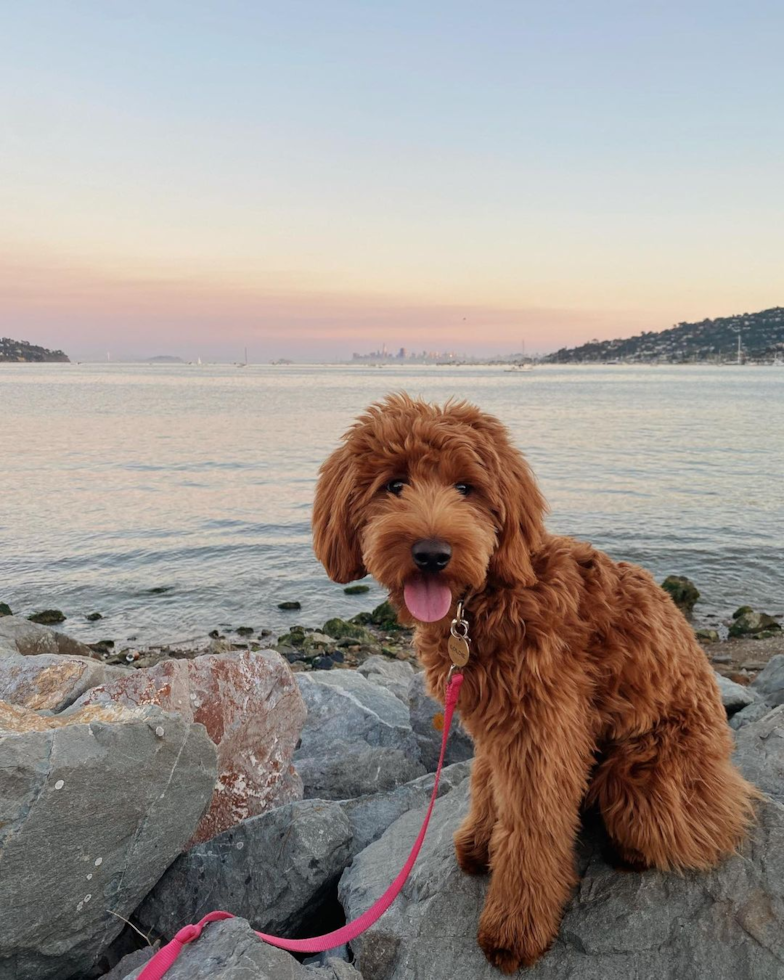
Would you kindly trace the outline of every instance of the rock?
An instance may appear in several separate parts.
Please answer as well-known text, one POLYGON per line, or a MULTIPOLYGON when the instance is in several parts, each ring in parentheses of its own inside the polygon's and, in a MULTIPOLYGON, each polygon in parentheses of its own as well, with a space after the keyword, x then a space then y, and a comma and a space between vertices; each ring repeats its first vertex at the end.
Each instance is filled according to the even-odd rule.
POLYGON ((91 657, 91 652, 89 647, 59 632, 31 622, 20 616, 8 616, 0 619, 0 656, 9 651, 26 656, 35 656, 41 654, 59 654, 91 657))
POLYGON ((297 681, 308 709, 308 716, 294 760, 304 784, 305 797, 330 799, 343 799, 391 789, 423 774, 417 742, 411 727, 407 709, 393 694, 354 671, 334 671, 297 674, 297 681))
POLYGON ((190 838, 212 793, 216 775, 216 752, 203 727, 154 708, 90 707, 72 714, 47 717, 0 702, 0 907, 4 912, 0 936, 0 980, 59 980, 90 969, 125 926, 108 909, 127 919, 190 838))
POLYGON ((748 613, 754 613, 753 607, 748 605, 744 605, 735 610, 735 611, 732 615, 732 619, 735 620, 739 618, 739 617, 748 613))
MULTIPOLYGON (((380 837, 396 819, 410 810, 428 805, 432 792, 435 774, 429 773, 386 793, 378 793, 343 801, 339 804, 350 821, 352 831, 351 856, 355 856, 380 837)), ((465 761, 443 768, 439 784, 439 798, 463 783, 471 774, 471 761, 465 761)))
POLYGON ((744 612, 737 616, 729 628, 729 635, 734 638, 753 635, 763 637, 768 637, 781 630, 781 626, 773 617, 761 612, 757 612, 753 611, 744 612))
POLYGON ((329 890, 333 888, 350 858, 351 824, 338 803, 314 799, 292 803, 244 821, 207 842, 195 846, 176 860, 137 911, 136 916, 144 930, 154 930, 170 939, 184 924, 198 921, 208 910, 225 909, 247 918, 256 930, 288 937, 296 935, 318 909, 329 890))
POLYGON ((411 681, 414 675, 414 668, 407 661, 390 660, 384 656, 372 655, 358 667, 358 672, 374 683, 378 684, 390 691, 400 700, 408 705, 408 693, 411 681))
POLYGON ((0 657, 0 699, 10 704, 36 711, 51 711, 56 713, 67 707, 88 690, 124 674, 122 669, 108 666, 91 658, 45 654, 29 657, 12 653, 0 657))
POLYGON ((780 654, 771 658, 767 665, 758 675, 751 685, 752 689, 761 697, 773 706, 784 704, 784 654, 780 654))
POLYGON ((12 616, 13 614, 11 609, 9 605, 3 602, 0 602, 0 617, 12 616))
POLYGON ((369 586, 359 584, 361 585, 346 586, 343 590, 345 594, 350 595, 355 595, 368 593, 370 590, 369 586))
POLYGON ((760 699, 758 699, 736 713, 729 719, 729 726, 735 730, 739 730, 752 723, 760 720, 770 713, 774 709, 771 705, 760 699))
POLYGON ((278 604, 278 608, 282 610, 300 610, 302 607, 300 601, 285 601, 278 604))
POLYGON ((784 705, 780 705, 761 719, 745 726, 737 735, 736 742, 735 762, 742 770, 745 776, 760 789, 779 802, 784 804, 784 705))
MULTIPOLYGON (((411 682, 409 689, 410 721, 418 742, 422 761, 428 772, 435 771, 439 757, 443 734, 444 708, 427 694, 424 674, 420 672, 415 675, 411 682)), ((445 758, 446 765, 464 761, 473 757, 474 752, 473 743, 467 732, 462 727, 456 714, 453 720, 445 758)))
POLYGON ((363 626, 372 625, 387 632, 404 629, 398 622, 397 615, 394 609, 389 601, 385 601, 376 607, 369 613, 365 612, 357 614, 351 621, 352 623, 363 626))
MULTIPOLYGON (((771 801, 759 805, 760 824, 738 854, 710 873, 665 874, 652 871, 643 874, 614 872, 602 859, 603 843, 600 829, 585 831, 580 863, 583 879, 566 911, 556 943, 530 974, 540 980, 723 980, 771 980, 784 974, 784 807, 771 801)), ((375 980, 497 980, 499 973, 489 965, 476 942, 477 925, 489 879, 464 875, 456 866, 452 836, 467 809, 468 785, 467 781, 438 801, 421 855, 401 895, 378 923, 352 943, 357 968, 375 980)), ((419 830, 423 816, 422 810, 403 815, 381 838, 359 854, 341 879, 339 894, 349 919, 361 913, 382 893, 402 865, 419 830)))
POLYGON ((290 762, 305 718, 305 707, 292 673, 279 654, 268 650, 255 653, 245 651, 201 656, 191 660, 168 660, 87 692, 76 705, 101 704, 155 704, 164 709, 180 713, 187 721, 203 724, 218 749, 218 777, 212 801, 194 836, 194 842, 205 841, 245 818, 302 797, 302 784, 290 762))
POLYGON ((148 594, 153 595, 160 595, 172 591, 173 586, 157 586, 159 587, 154 587, 148 590, 148 594))
POLYGON ((375 636, 363 626, 343 620, 339 618, 334 618, 327 621, 322 628, 322 632, 337 640, 348 638, 354 639, 361 643, 375 644, 376 640, 375 636))
POLYGON ((331 670, 334 666, 335 662, 331 656, 317 656, 312 662, 312 666, 314 670, 331 670))
POLYGON ((758 700, 758 695, 751 689, 736 683, 728 678, 716 673, 715 677, 718 684, 723 704, 729 716, 758 700))
POLYGON ((109 973, 103 975, 99 980, 123 980, 137 967, 142 968, 157 951, 157 947, 148 946, 141 949, 136 950, 123 957, 109 973))
POLYGON ((700 593, 692 581, 684 576, 670 575, 661 583, 661 587, 670 595, 676 605, 686 616, 690 616, 696 603, 700 597, 700 593))
POLYGON ((236 629, 236 633, 241 636, 246 637, 252 636, 254 632, 253 628, 245 626, 241 626, 236 629))
POLYGON ((87 615, 86 620, 90 622, 95 622, 103 619, 103 615, 98 612, 94 612, 87 615))
POLYGON ((717 630, 708 628, 703 628, 695 630, 695 635, 698 640, 704 643, 714 643, 719 642, 720 638, 717 630))
POLYGON ((30 622, 42 625, 56 625, 65 621, 67 617, 63 614, 61 610, 53 609, 48 609, 34 613, 27 617, 30 622))
MULTIPOLYGON (((166 974, 166 980, 362 980, 361 975, 352 966, 339 960, 328 960, 325 967, 313 968, 302 965, 289 953, 262 942, 245 919, 238 918, 208 924, 199 938, 184 947, 178 959, 166 974)), ((127 975, 123 980, 136 980, 141 972, 140 968, 127 975)))

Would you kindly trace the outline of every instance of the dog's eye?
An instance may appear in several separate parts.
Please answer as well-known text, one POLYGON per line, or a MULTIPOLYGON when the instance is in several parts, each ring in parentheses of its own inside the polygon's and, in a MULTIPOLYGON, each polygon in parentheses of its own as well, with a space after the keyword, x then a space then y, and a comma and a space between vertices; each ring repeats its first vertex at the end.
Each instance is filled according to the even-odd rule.
POLYGON ((472 488, 469 484, 465 483, 455 483, 455 488, 461 495, 466 496, 470 494, 472 490, 472 488))
POLYGON ((386 491, 396 496, 400 495, 404 486, 407 484, 407 480, 397 478, 388 482, 385 487, 386 491))

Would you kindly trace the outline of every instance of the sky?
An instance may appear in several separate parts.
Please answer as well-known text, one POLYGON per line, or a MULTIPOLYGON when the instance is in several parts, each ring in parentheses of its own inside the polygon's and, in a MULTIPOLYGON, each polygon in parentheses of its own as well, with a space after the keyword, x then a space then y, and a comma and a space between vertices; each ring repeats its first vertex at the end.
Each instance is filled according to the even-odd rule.
POLYGON ((587 2, 408 0, 213 0, 29 0, 4 6, 0 31, 0 334, 64 349, 74 358, 174 354, 187 358, 266 359, 337 360, 382 346, 485 354, 538 351, 784 304, 784 4, 773 2, 591 0, 587 2))

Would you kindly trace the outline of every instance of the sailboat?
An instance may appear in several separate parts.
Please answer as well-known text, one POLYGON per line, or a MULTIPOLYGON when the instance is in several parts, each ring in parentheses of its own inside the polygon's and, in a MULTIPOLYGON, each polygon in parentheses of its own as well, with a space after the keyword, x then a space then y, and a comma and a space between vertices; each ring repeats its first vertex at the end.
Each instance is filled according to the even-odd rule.
POLYGON ((244 361, 237 364, 238 367, 242 368, 248 366, 248 357, 247 346, 244 349, 244 361))
POLYGON ((505 373, 519 373, 525 371, 532 371, 534 366, 532 362, 525 360, 525 342, 523 338, 521 342, 521 361, 512 364, 509 368, 505 369, 505 373))

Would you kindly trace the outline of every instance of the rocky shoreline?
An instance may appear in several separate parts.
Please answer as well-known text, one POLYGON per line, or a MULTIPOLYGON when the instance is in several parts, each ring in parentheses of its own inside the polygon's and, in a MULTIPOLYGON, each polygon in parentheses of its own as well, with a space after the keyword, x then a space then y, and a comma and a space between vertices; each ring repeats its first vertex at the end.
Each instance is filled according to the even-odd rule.
MULTIPOLYGON (((475 932, 487 880, 463 877, 455 865, 450 837, 465 810, 473 746, 455 723, 433 824, 419 864, 401 896, 380 922, 351 946, 302 962, 255 939, 252 928, 295 937, 328 931, 365 910, 395 876, 417 832, 432 786, 443 724, 442 708, 427 696, 407 629, 401 629, 387 602, 350 620, 330 619, 318 630, 294 625, 280 636, 244 627, 216 631, 199 644, 141 650, 106 643, 87 646, 46 624, 62 624, 56 609, 24 619, 0 603, 0 906, 7 910, 0 938, 0 980, 133 980, 159 943, 214 908, 227 908, 242 918, 212 925, 168 974, 172 979, 257 977, 311 980, 470 980, 497 976, 476 947, 475 932)), ((602 827, 587 817, 579 856, 584 879, 568 909, 557 945, 536 969, 543 978, 759 978, 784 976, 784 636, 777 618, 744 607, 724 624, 732 639, 702 638, 738 741, 737 763, 768 797, 760 806, 759 825, 742 852, 708 875, 620 874, 607 865, 602 827)), ((696 590, 681 580, 668 589, 688 616, 696 590)))

